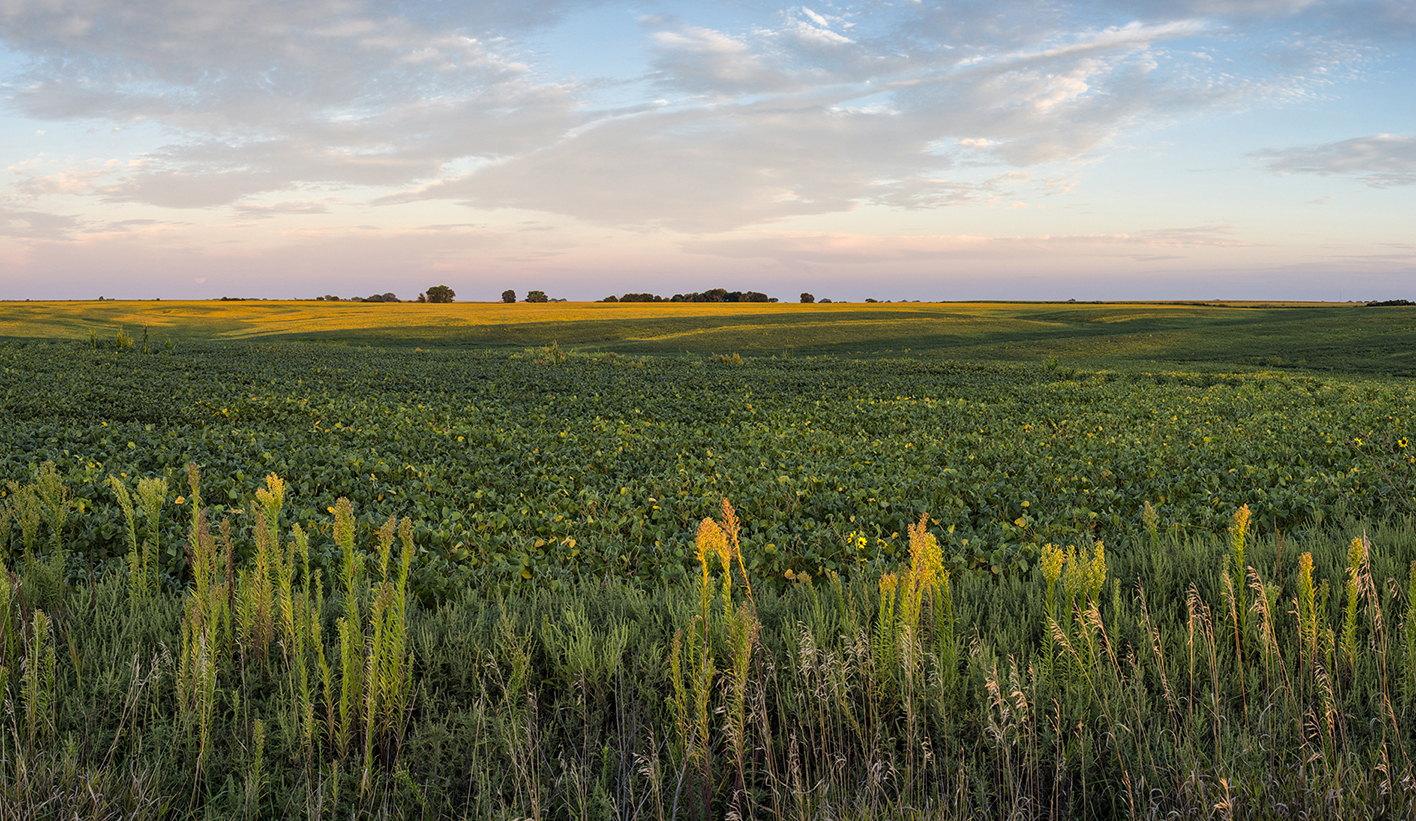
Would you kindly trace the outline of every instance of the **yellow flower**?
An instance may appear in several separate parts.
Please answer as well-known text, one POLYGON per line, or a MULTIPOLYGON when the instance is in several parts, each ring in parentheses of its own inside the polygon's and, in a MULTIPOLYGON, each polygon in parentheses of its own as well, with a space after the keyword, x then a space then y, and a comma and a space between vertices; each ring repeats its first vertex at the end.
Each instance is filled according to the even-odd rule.
POLYGON ((1043 547, 1040 564, 1043 570, 1045 579, 1051 584, 1055 584, 1060 577, 1068 555, 1054 544, 1049 543, 1043 547))

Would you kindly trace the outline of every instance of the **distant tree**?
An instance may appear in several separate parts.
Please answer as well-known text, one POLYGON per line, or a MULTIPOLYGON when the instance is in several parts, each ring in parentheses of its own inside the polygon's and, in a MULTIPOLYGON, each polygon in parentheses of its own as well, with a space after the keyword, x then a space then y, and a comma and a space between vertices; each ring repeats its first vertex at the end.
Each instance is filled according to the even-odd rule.
POLYGON ((428 301, 425 293, 420 293, 416 299, 416 303, 425 303, 428 301))
POLYGON ((832 302, 832 300, 828 298, 824 298, 818 301, 822 304, 828 304, 832 302))
POLYGON ((800 293, 800 302, 804 304, 815 303, 815 297, 811 294, 806 292, 800 293))
POLYGON ((375 294, 367 297, 362 298, 362 301, 367 302, 378 302, 380 303, 385 301, 383 295, 379 294, 375 294))
POLYGON ((336 302, 341 300, 340 296, 330 294, 326 294, 323 298, 322 296, 323 301, 336 302))
POLYGON ((393 292, 387 292, 382 295, 382 301, 390 303, 402 302, 393 292))
POLYGON ((503 303, 516 303, 516 291, 509 289, 502 292, 501 297, 503 303))
POLYGON ((547 303, 549 300, 547 296, 543 291, 537 290, 533 290, 528 292, 524 302, 531 303, 547 303))
POLYGON ((864 301, 867 303, 876 303, 879 301, 873 298, 868 298, 864 301))
POLYGON ((456 293, 449 287, 445 285, 437 285, 427 289, 426 294, 427 301, 431 303, 452 303, 456 293))
POLYGON ((618 303, 620 300, 614 295, 610 295, 599 301, 605 303, 618 303))

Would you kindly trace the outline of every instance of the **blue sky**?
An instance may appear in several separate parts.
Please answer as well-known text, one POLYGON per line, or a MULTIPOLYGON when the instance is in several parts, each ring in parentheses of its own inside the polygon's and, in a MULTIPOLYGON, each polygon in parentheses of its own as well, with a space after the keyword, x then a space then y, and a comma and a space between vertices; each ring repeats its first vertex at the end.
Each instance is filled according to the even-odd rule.
POLYGON ((739 2, 424 2, 225 0, 0 0, 0 298, 302 297, 416 292, 445 282, 463 299, 495 300, 505 287, 585 300, 627 291, 760 290, 787 300, 802 290, 837 299, 1416 299, 1416 5, 1406 0, 1190 0, 1186 2, 876 2, 792 5, 739 2))

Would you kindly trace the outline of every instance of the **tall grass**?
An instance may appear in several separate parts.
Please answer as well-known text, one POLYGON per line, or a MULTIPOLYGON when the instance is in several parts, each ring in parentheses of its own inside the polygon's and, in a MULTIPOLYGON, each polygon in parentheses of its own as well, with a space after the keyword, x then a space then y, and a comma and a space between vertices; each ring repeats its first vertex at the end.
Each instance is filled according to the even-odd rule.
POLYGON ((341 499, 316 544, 304 528, 284 526, 286 485, 273 475, 234 518, 202 505, 199 473, 192 468, 185 570, 157 573, 155 524, 169 503, 163 483, 111 481, 129 556, 118 573, 89 582, 76 559, 58 566, 68 496, 46 473, 7 492, 5 550, 19 571, 0 570, 0 815, 89 817, 764 818, 1029 818, 1412 817, 1412 720, 1416 704, 1416 531, 1406 519, 1364 529, 1353 522, 1282 538, 1256 531, 1241 508, 1228 534, 1182 538, 1149 525, 1128 544, 1047 547, 1034 574, 1021 578, 954 572, 927 516, 910 527, 905 565, 772 587, 749 575, 753 551, 730 504, 699 524, 691 550, 692 585, 645 590, 603 580, 556 592, 532 587, 506 597, 466 589, 439 603, 410 599, 409 583, 421 570, 410 521, 365 522, 341 499))

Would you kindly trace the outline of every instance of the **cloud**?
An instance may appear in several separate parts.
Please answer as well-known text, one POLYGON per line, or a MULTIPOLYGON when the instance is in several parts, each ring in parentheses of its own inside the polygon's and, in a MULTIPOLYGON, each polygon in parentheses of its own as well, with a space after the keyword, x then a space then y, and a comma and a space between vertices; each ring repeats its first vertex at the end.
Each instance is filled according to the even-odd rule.
MULTIPOLYGON (((1068 34, 1034 28, 1032 16, 1002 34, 1005 50, 972 43, 961 53, 936 47, 900 50, 900 41, 868 36, 866 22, 832 45, 838 53, 828 59, 793 34, 798 24, 820 26, 820 21, 803 10, 776 28, 741 36, 649 17, 654 45, 654 82, 662 89, 691 95, 659 108, 594 119, 556 141, 503 156, 470 173, 405 190, 385 202, 451 198, 482 208, 508 206, 553 212, 606 223, 709 233, 801 215, 848 211, 864 203, 927 208, 991 200, 990 186, 954 172, 964 165, 1003 164, 1024 167, 1084 160, 1124 129, 1148 118, 1225 104, 1253 91, 1233 82, 1222 84, 1156 77, 1154 45, 1207 32, 1207 24, 1191 21, 1113 27, 1068 34)), ((846 23, 817 16, 844 30, 846 23)))
POLYGON ((1149 17, 1162 17, 1172 15, 1194 16, 1199 15, 1243 20, 1273 18, 1289 18, 1311 9, 1325 5, 1325 0, 1178 0, 1145 0, 1137 4, 1139 12, 1149 17))
POLYGON ((112 173, 117 160, 99 164, 93 163, 65 168, 51 174, 37 174, 22 164, 10 168, 16 180, 12 189, 24 200, 31 201, 42 197, 60 195, 86 195, 95 192, 97 181, 112 173))
POLYGON ((1252 155, 1264 161, 1270 170, 1281 174, 1303 173, 1327 176, 1335 175, 1355 177, 1370 186, 1380 188, 1416 184, 1416 137, 1387 134, 1378 134, 1318 145, 1261 151, 1252 155))
POLYGON ((691 93, 705 93, 715 96, 728 96, 741 93, 761 93, 801 87, 806 80, 782 69, 741 39, 710 29, 693 26, 685 26, 672 30, 652 32, 651 37, 657 55, 653 62, 657 84, 662 88, 691 93))
POLYGON ((408 194, 412 198, 458 198, 480 207, 510 206, 561 213, 599 222, 665 227, 691 231, 715 231, 789 216, 849 210, 856 199, 868 195, 879 174, 899 175, 937 163, 921 154, 923 146, 892 118, 833 110, 819 105, 791 107, 767 104, 718 110, 693 108, 605 120, 549 147, 506 159, 469 175, 408 194))
POLYGON ((29 57, 24 69, 8 83, 8 104, 25 116, 45 120, 107 120, 119 124, 158 123, 173 140, 144 154, 140 166, 95 192, 112 201, 142 202, 177 208, 225 204, 254 193, 287 190, 313 181, 344 185, 400 185, 437 175, 445 164, 465 157, 494 156, 556 137, 577 124, 570 86, 542 81, 512 53, 499 33, 548 25, 567 9, 569 2, 461 3, 453 7, 414 5, 395 13, 379 3, 344 0, 250 3, 222 0, 199 4, 162 0, 133 4, 100 0, 78 0, 60 5, 18 0, 0 6, 0 36, 9 48, 29 57))
POLYGON ((429 81, 415 69, 406 69, 402 79, 392 75, 431 40, 449 54, 446 67, 478 63, 476 54, 454 55, 447 38, 440 41, 407 17, 387 15, 372 4, 334 0, 291 2, 220 0, 199 4, 170 0, 130 4, 96 0, 51 4, 20 0, 4 7, 5 37, 12 48, 29 54, 33 62, 12 98, 26 111, 39 116, 169 117, 189 125, 269 121, 290 115, 300 107, 365 99, 372 102, 393 86, 388 80, 429 81), (383 87, 369 84, 383 78, 383 87))
MULTIPOLYGON (((175 208, 207 207, 229 203, 256 193, 291 190, 313 182, 342 186, 399 186, 438 175, 443 166, 464 157, 490 157, 555 138, 577 123, 573 116, 574 101, 563 87, 536 84, 523 78, 511 78, 488 87, 467 89, 460 95, 428 101, 412 99, 352 114, 339 110, 311 111, 283 120, 273 120, 260 129, 222 128, 189 131, 187 139, 150 150, 127 168, 85 172, 83 179, 70 180, 71 193, 77 193, 78 183, 102 174, 112 174, 117 181, 93 189, 109 201, 140 202, 175 208)), ((58 187, 58 180, 40 180, 30 186, 58 187)))
POLYGON ((64 240, 72 238, 81 227, 81 221, 77 216, 53 214, 39 211, 10 208, 0 201, 0 236, 24 240, 64 240))
POLYGON ((1021 257, 1048 257, 1086 253, 1123 256, 1148 261, 1182 257, 1135 250, 1143 248, 1228 247, 1255 247, 1257 243, 1236 239, 1227 225, 1153 230, 1134 234, 1089 234, 986 237, 977 235, 885 236, 838 233, 778 233, 717 239, 703 238, 685 241, 682 246, 686 252, 742 259, 763 258, 794 264, 871 265, 912 260, 949 259, 995 259, 1021 257))
POLYGON ((227 171, 200 173, 189 173, 170 171, 155 171, 136 174, 119 184, 102 189, 103 197, 110 202, 139 202, 170 208, 200 208, 225 204, 248 195, 286 186, 290 181, 280 180, 267 173, 254 175, 238 171, 227 171))
POLYGON ((1357 36, 1383 41, 1401 40, 1416 33, 1416 7, 1407 0, 1101 0, 1100 8, 1121 12, 1149 21, 1206 17, 1238 27, 1274 22, 1287 26, 1300 25, 1309 30, 1337 36, 1357 36))
POLYGON ((84 54, 145 66, 156 75, 190 84, 203 69, 243 67, 260 64, 272 69, 315 64, 332 55, 331 42, 352 45, 350 63, 362 50, 401 47, 412 38, 436 44, 437 35, 455 29, 475 36, 504 35, 551 26, 570 10, 598 4, 581 0, 523 0, 515 4, 491 0, 466 0, 457 4, 413 3, 392 7, 377 0, 208 0, 197 5, 183 0, 151 0, 137 4, 107 0, 8 0, 0 9, 6 39, 26 51, 84 54))
MULTIPOLYGON (((13 190, 21 197, 89 196, 107 203, 198 209, 232 206, 245 217, 312 213, 256 203, 308 203, 309 193, 371 189, 367 199, 386 204, 442 199, 484 209, 521 208, 625 227, 717 232, 805 215, 845 212, 866 204, 918 209, 998 201, 1015 189, 1008 168, 1062 176, 1104 154, 1118 134, 1199 112, 1261 100, 1293 100, 1331 83, 1366 53, 1343 40, 1290 34, 1328 13, 1332 0, 1205 0, 1158 2, 1108 15, 1085 7, 1023 1, 787 6, 731 27, 698 19, 645 16, 643 73, 575 82, 547 74, 528 38, 592 3, 563 0, 380 3, 375 0, 150 0, 0 0, 0 38, 25 64, 6 84, 7 106, 30 119, 150 125, 165 136, 118 166, 27 176, 13 190), (1225 21, 1253 17, 1285 21, 1283 34, 1256 28, 1245 67, 1194 58, 1195 49, 1238 37, 1225 21), (614 85, 635 98, 612 109, 595 106, 595 89, 614 85)), ((1399 4, 1359 3, 1363 20, 1406 15, 1399 4)))
POLYGON ((280 216, 297 215, 313 215, 329 213, 328 201, 306 200, 287 200, 269 204, 257 203, 239 203, 234 207, 237 214, 241 217, 263 219, 280 216))

